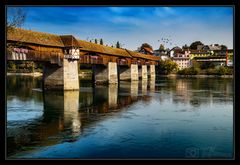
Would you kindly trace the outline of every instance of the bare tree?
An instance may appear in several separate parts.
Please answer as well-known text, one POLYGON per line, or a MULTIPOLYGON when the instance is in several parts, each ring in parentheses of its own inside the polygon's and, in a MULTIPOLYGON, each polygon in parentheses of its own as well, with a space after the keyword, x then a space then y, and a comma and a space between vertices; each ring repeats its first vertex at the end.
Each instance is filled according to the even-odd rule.
MULTIPOLYGON (((8 8, 7 9, 7 18, 6 29, 7 35, 12 32, 15 28, 20 28, 24 23, 26 17, 26 13, 22 8, 18 7, 10 7, 8 8)), ((13 47, 13 44, 9 43, 7 43, 7 48, 10 49, 13 47)), ((22 40, 20 39, 24 36, 19 36, 18 40, 22 40)), ((15 42, 15 45, 19 45, 18 41, 16 44, 15 42)))
POLYGON ((7 14, 7 30, 10 30, 14 28, 20 27, 22 26, 24 22, 26 17, 26 13, 22 8, 16 7, 13 8, 13 7, 9 8, 8 7, 7 14))

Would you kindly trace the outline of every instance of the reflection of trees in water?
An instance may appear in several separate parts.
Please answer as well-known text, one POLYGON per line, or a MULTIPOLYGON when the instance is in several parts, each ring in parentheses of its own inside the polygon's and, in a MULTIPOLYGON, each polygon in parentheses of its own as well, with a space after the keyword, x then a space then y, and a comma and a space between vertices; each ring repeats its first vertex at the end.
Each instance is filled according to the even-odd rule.
POLYGON ((205 104, 211 104, 215 102, 221 102, 219 101, 227 102, 232 101, 233 91, 233 83, 232 79, 214 78, 186 78, 170 79, 164 78, 157 82, 156 90, 161 94, 168 94, 168 97, 166 97, 160 96, 160 100, 162 103, 165 99, 169 99, 169 97, 172 99, 173 103, 181 103, 190 104, 193 106, 199 106, 204 103, 205 104), (160 84, 168 84, 165 86, 160 84))
POLYGON ((7 76, 6 83, 8 100, 11 100, 11 97, 8 96, 17 96, 19 100, 23 101, 27 101, 33 99, 37 101, 42 101, 42 94, 39 92, 34 91, 31 89, 36 88, 41 88, 42 86, 42 79, 41 77, 23 76, 7 76))

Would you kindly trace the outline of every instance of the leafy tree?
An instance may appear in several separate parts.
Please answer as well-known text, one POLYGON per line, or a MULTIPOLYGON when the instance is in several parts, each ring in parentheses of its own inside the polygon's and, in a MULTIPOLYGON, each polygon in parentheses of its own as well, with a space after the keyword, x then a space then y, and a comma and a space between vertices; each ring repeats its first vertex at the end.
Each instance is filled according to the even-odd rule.
POLYGON ((228 71, 226 67, 222 66, 220 66, 217 71, 217 74, 220 75, 226 75, 228 71))
POLYGON ((95 39, 95 44, 97 44, 97 39, 95 39))
POLYGON ((159 50, 162 51, 166 50, 165 49, 163 44, 160 44, 159 50))
POLYGON ((145 47, 150 48, 152 50, 153 50, 152 46, 147 43, 143 43, 141 46, 141 50, 142 49, 145 47))
POLYGON ((173 61, 169 59, 167 60, 160 60, 160 64, 158 68, 157 67, 157 71, 160 73, 158 74, 169 74, 178 68, 176 63, 173 61))
POLYGON ((199 68, 189 67, 191 68, 186 68, 178 71, 178 74, 183 75, 195 75, 199 74, 200 70, 199 68))
POLYGON ((120 44, 119 41, 117 41, 116 48, 120 48, 120 44))
POLYGON ((186 43, 183 47, 182 45, 182 49, 188 49, 189 47, 189 45, 188 47, 186 43))
POLYGON ((200 41, 196 41, 194 42, 190 45, 190 49, 197 50, 197 46, 200 45, 205 45, 200 41))
POLYGON ((195 61, 197 60, 192 60, 192 67, 195 68, 200 68, 200 66, 199 62, 195 61))
POLYGON ((103 45, 103 41, 101 37, 100 42, 100 44, 103 45))
POLYGON ((227 46, 225 45, 221 45, 221 50, 227 50, 227 46))

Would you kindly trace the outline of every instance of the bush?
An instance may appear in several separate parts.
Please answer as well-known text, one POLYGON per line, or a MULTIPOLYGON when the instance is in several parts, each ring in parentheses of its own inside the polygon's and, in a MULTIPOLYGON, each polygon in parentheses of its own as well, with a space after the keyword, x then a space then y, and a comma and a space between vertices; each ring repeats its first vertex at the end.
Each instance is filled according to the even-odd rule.
POLYGON ((218 68, 217 73, 219 75, 225 75, 227 73, 227 69, 224 67, 222 66, 218 68))
POLYGON ((207 69, 207 75, 233 75, 233 69, 227 67, 221 66, 219 68, 213 69, 209 69, 211 68, 207 69))
POLYGON ((217 70, 216 69, 212 69, 210 68, 206 70, 207 75, 216 75, 217 74, 217 70))
POLYGON ((190 68, 186 68, 178 71, 178 74, 183 75, 195 75, 199 74, 200 70, 199 68, 191 67, 190 68))
POLYGON ((170 60, 164 60, 166 61, 161 60, 160 63, 160 64, 157 69, 157 72, 160 74, 169 74, 176 70, 177 70, 177 65, 174 61, 170 60))

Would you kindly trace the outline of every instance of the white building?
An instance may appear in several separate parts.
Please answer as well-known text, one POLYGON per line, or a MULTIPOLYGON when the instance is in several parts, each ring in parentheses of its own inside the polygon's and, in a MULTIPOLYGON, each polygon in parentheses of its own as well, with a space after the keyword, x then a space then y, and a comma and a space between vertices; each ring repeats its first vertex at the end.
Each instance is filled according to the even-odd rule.
POLYGON ((175 54, 174 58, 173 56, 172 59, 173 61, 177 63, 179 70, 180 70, 191 67, 190 55, 186 54, 175 54))

